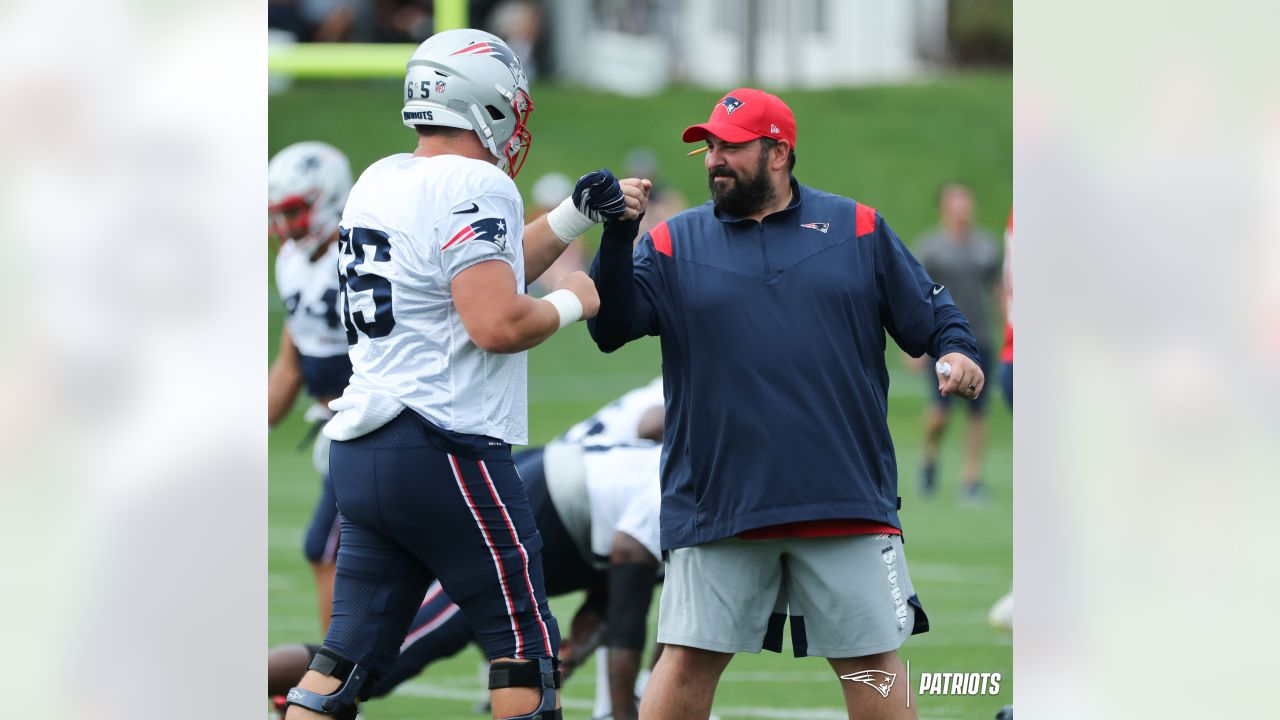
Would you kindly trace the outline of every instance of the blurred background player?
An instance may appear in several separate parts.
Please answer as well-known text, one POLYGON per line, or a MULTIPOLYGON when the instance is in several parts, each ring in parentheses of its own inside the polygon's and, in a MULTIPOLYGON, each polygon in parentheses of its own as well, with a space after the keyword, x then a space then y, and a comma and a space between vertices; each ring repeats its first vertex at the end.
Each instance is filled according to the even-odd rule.
MULTIPOLYGON (((1000 256, 991 233, 975 226, 976 208, 972 189, 964 183, 950 181, 938 190, 939 226, 918 240, 915 253, 928 275, 949 291, 957 306, 966 317, 977 340, 983 373, 989 371, 993 328, 991 306, 999 296, 1000 274, 1000 256)), ((921 482, 923 492, 928 496, 936 490, 939 446, 948 424, 951 399, 938 392, 933 358, 908 358, 907 365, 923 372, 932 401, 926 409, 921 482)), ((981 394, 968 403, 969 421, 963 472, 963 497, 967 500, 980 500, 985 489, 981 482, 986 436, 986 394, 981 394)))
MULTIPOLYGON (((570 635, 561 645, 562 670, 566 681, 603 639, 613 649, 631 649, 637 656, 646 636, 648 605, 659 569, 659 467, 661 448, 654 442, 641 442, 619 446, 595 446, 577 457, 575 465, 562 461, 554 470, 547 467, 543 448, 531 448, 514 455, 514 462, 527 491, 543 545, 544 575, 548 597, 580 591, 588 593, 572 621, 570 635), (553 484, 573 491, 588 511, 585 523, 568 526, 563 519, 572 510, 558 507, 549 489, 553 484)), ((381 698, 437 661, 452 656, 476 640, 473 631, 437 582, 431 583, 393 665, 376 683, 370 697, 381 698)), ((271 649, 268 660, 268 693, 279 697, 298 681, 317 652, 319 646, 289 645, 271 649)), ((642 692, 634 673, 612 673, 622 711, 613 717, 635 717, 635 699, 642 692)), ((596 691, 609 695, 608 684, 596 691)), ((606 700, 605 718, 612 713, 606 700)))
POLYGON ((642 215, 647 186, 621 183, 604 169, 583 176, 567 202, 525 227, 522 202, 512 179, 523 165, 533 137, 526 124, 534 106, 519 58, 495 35, 470 29, 441 32, 416 48, 406 68, 402 122, 417 131, 417 149, 383 158, 365 170, 352 190, 342 218, 340 248, 343 313, 354 373, 350 385, 330 406, 337 412, 323 430, 332 439, 331 468, 342 521, 332 618, 326 638, 299 684, 286 694, 288 719, 331 717, 348 720, 393 662, 431 581, 437 579, 466 615, 489 661, 493 716, 526 720, 559 719, 558 625, 546 602, 538 531, 509 447, 527 441, 527 350, 599 308, 594 285, 584 273, 569 275, 551 294, 536 300, 523 292, 575 238, 601 220, 642 215))
MULTIPOLYGON (((337 243, 339 222, 352 182, 348 160, 342 152, 323 142, 302 142, 288 146, 272 158, 268 167, 269 215, 271 232, 281 243, 275 260, 276 287, 287 309, 279 352, 269 371, 269 425, 274 428, 290 411, 301 387, 316 400, 304 416, 316 429, 333 415, 326 404, 341 395, 351 376, 346 334, 340 317, 337 243)), ((322 491, 305 534, 304 553, 314 572, 322 627, 327 630, 331 608, 333 579, 339 534, 338 513, 328 466, 328 439, 318 434, 313 449, 313 462, 322 479, 322 491)))

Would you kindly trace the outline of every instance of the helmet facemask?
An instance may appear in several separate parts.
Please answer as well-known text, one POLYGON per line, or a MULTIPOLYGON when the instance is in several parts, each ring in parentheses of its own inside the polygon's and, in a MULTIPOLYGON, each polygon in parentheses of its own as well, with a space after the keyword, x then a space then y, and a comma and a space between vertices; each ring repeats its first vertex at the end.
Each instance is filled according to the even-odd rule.
POLYGON ((532 98, 522 89, 517 88, 512 104, 512 108, 515 113, 516 123, 511 136, 504 148, 504 157, 507 173, 514 179, 527 158, 532 142, 532 135, 527 126, 528 120, 534 109, 532 98))

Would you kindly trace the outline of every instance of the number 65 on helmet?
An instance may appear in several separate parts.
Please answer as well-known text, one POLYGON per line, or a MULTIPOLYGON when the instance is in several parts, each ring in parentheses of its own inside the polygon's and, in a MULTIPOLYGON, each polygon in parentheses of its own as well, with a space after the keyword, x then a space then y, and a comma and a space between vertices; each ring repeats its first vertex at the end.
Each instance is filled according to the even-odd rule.
POLYGON ((534 107, 528 91, 528 83, 521 62, 507 44, 490 33, 471 29, 443 31, 424 41, 415 51, 407 64, 402 119, 406 126, 431 125, 473 130, 504 171, 514 178, 527 156, 532 138, 526 123, 534 107))

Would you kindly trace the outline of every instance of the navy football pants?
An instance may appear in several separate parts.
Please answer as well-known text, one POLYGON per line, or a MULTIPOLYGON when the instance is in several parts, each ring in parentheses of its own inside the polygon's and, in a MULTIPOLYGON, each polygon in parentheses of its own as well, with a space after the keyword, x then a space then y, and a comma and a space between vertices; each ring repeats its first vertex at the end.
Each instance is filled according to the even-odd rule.
POLYGON ((547 658, 559 653, 559 631, 546 603, 540 550, 542 545, 524 488, 512 462, 509 446, 491 438, 448 432, 408 410, 381 428, 360 438, 331 445, 330 467, 342 520, 332 620, 324 645, 378 674, 385 672, 394 661, 433 578, 438 578, 449 597, 457 604, 488 657, 547 658))

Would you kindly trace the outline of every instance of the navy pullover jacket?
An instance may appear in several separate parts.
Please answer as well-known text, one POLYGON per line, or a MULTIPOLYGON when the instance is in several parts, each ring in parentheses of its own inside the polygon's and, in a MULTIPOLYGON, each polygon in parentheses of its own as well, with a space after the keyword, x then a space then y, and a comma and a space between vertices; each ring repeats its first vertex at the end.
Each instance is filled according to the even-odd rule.
POLYGON ((636 222, 609 222, 591 272, 601 298, 599 314, 587 324, 592 337, 605 353, 645 335, 660 335, 666 407, 662 473, 661 541, 664 549, 704 544, 754 528, 806 520, 867 519, 900 527, 895 454, 887 423, 886 330, 909 355, 960 353, 978 361, 975 338, 947 291, 932 280, 875 210, 852 200, 799 185, 793 178, 791 205, 759 222, 716 212, 711 202, 678 214, 644 236, 631 252, 636 222))

